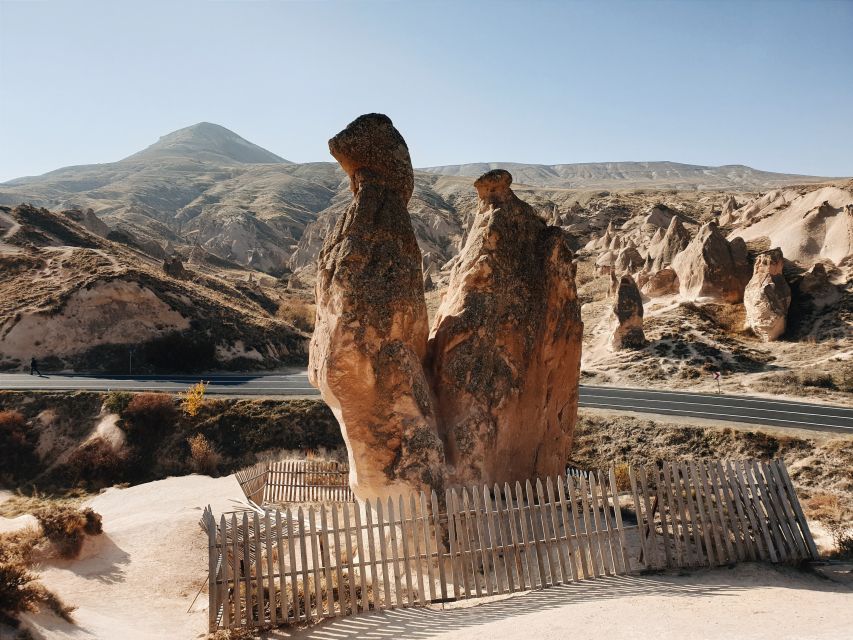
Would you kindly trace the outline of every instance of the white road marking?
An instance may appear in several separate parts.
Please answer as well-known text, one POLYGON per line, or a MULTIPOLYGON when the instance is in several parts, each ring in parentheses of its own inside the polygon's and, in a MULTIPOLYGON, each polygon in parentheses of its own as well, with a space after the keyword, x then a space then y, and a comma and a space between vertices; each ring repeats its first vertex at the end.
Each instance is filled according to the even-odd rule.
MULTIPOLYGON (((732 418, 740 418, 748 420, 761 420, 762 418, 729 414, 718 414, 687 410, 682 410, 658 408, 652 409, 648 407, 641 407, 621 405, 610 405, 598 403, 585 403, 585 406, 600 407, 617 410, 631 410, 643 413, 659 413, 668 411, 673 412, 677 415, 689 414, 703 416, 709 416, 715 419, 725 421, 733 421, 732 418)), ((838 425, 806 422, 797 420, 788 420, 776 418, 764 418, 767 420, 789 423, 795 425, 804 425, 818 427, 849 430, 853 431, 853 427, 838 425)))
MULTIPOLYGON (((808 412, 796 411, 787 408, 781 409, 772 409, 745 407, 739 405, 721 404, 715 404, 694 402, 671 400, 653 400, 649 402, 671 404, 704 406, 710 408, 745 409, 756 412, 771 413, 781 413, 799 415, 814 416, 845 419, 847 416, 842 416, 820 413, 813 411, 808 412)), ((607 400, 621 400, 632 401, 637 400, 637 398, 606 395, 585 394, 585 397, 599 398, 607 400)), ((853 419, 853 413, 850 418, 853 419)))

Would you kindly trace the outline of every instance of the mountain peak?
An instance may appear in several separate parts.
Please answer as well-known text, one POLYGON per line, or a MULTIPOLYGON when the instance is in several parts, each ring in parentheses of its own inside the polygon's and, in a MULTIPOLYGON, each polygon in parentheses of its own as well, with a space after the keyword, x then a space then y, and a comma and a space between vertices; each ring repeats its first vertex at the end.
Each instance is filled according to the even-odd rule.
POLYGON ((199 123, 174 131, 161 137, 157 142, 143 150, 126 158, 125 161, 140 160, 149 160, 159 158, 174 157, 253 164, 262 163, 288 163, 290 162, 265 149, 248 141, 232 131, 220 125, 208 122, 199 123))

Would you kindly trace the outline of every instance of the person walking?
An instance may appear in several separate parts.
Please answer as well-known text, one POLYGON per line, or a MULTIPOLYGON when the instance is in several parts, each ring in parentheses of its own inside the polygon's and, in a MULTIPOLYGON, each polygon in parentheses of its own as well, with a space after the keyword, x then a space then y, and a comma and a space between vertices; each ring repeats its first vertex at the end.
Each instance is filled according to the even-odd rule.
POLYGON ((42 375, 38 368, 37 361, 34 357, 32 359, 31 357, 30 370, 30 375, 36 375, 36 374, 41 377, 42 375))

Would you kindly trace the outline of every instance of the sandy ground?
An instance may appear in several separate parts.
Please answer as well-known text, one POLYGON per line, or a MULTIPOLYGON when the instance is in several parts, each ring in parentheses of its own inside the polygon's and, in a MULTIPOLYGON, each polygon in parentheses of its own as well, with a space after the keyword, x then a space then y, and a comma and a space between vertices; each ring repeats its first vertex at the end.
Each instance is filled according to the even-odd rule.
MULTIPOLYGON (((573 638, 790 638, 846 638, 853 627, 853 578, 848 567, 837 573, 844 583, 788 568, 746 564, 734 568, 644 576, 616 577, 582 582, 475 605, 380 612, 340 619, 299 630, 274 630, 264 636, 271 640, 287 638, 323 640, 421 638, 510 640, 573 638)), ((218 479, 189 475, 123 489, 110 489, 89 502, 104 517, 104 535, 88 540, 79 559, 44 566, 40 580, 76 608, 74 626, 47 614, 24 616, 36 638, 55 639, 188 640, 207 635, 207 589, 190 605, 201 587, 206 585, 206 538, 198 525, 204 505, 211 503, 216 514, 235 508, 242 495, 233 476, 218 479)))
POLYGON ((730 569, 699 571, 684 575, 661 575, 641 577, 614 577, 555 587, 473 607, 444 610, 411 609, 369 614, 333 621, 296 632, 276 631, 264 636, 270 640, 287 638, 327 640, 421 638, 449 640, 524 640, 530 638, 541 640, 635 638, 805 639, 809 638, 834 639, 849 638, 853 624, 853 590, 827 579, 786 568, 746 564, 730 569))
POLYGON ((207 578, 207 538, 198 525, 204 506, 211 503, 216 514, 233 509, 242 494, 233 476, 218 479, 194 475, 164 480, 124 489, 110 489, 90 501, 92 508, 103 516, 104 535, 88 539, 79 559, 45 566, 39 580, 68 603, 77 607, 73 615, 76 624, 72 625, 47 615, 25 616, 35 636, 48 639, 151 640, 175 639, 186 640, 203 636, 207 629, 207 598, 206 587, 189 613, 190 605, 207 578))

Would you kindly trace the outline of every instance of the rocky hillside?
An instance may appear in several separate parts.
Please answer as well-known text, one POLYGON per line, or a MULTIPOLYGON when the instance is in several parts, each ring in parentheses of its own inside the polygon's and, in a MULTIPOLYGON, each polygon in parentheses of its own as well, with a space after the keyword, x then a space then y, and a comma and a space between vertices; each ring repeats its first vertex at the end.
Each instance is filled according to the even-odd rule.
MULTIPOLYGON (((198 245, 215 256, 277 276, 309 269, 302 280, 309 281, 319 246, 350 197, 346 179, 335 163, 293 164, 218 125, 202 123, 168 134, 144 150, 117 162, 63 168, 37 177, 20 178, 0 185, 0 204, 15 206, 24 202, 54 210, 91 210, 115 232, 132 234, 154 257, 162 257, 162 250, 198 245)), ((545 215, 575 216, 574 222, 599 214, 594 201, 608 201, 602 190, 663 189, 685 192, 731 190, 752 192, 797 183, 805 183, 824 179, 756 171, 744 166, 704 167, 666 162, 602 163, 543 166, 501 163, 433 167, 415 172, 415 192, 410 207, 420 247, 425 256, 425 267, 437 271, 460 250, 475 206, 474 179, 491 168, 507 168, 527 200, 545 215)))
POLYGON ((67 369, 127 372, 130 350, 134 352, 134 371, 201 371, 216 368, 264 368, 303 363, 307 356, 307 335, 281 318, 295 301, 277 280, 208 255, 200 247, 186 256, 171 255, 166 261, 152 258, 132 235, 111 231, 90 211, 53 212, 27 205, 0 209, 0 368, 20 368, 35 356, 46 370, 67 369))

